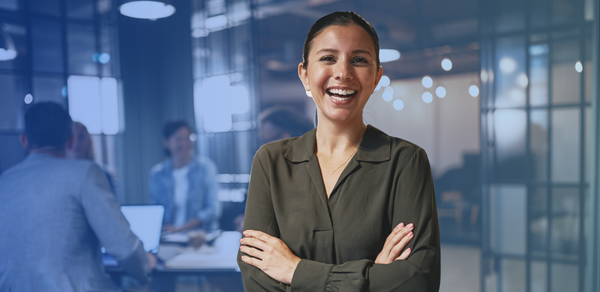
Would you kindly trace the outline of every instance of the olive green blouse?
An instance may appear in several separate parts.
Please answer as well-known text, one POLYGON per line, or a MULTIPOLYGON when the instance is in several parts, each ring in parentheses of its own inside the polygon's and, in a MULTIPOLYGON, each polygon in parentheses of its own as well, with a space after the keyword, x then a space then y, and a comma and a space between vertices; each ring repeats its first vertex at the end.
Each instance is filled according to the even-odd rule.
POLYGON ((428 159, 423 149, 407 141, 389 136, 369 125, 358 150, 341 174, 328 200, 326 195, 318 161, 315 154, 316 130, 311 131, 300 137, 283 140, 265 145, 258 150, 253 161, 247 200, 244 230, 251 229, 265 232, 284 241, 295 255, 301 258, 294 275, 290 286, 275 281, 259 269, 243 262, 239 253, 238 261, 242 274, 245 291, 410 291, 438 291, 440 280, 440 249, 439 230, 432 177, 428 159), (390 264, 375 264, 374 261, 394 227, 402 222, 414 224, 414 237, 408 245, 413 250, 407 260, 397 260, 390 264))

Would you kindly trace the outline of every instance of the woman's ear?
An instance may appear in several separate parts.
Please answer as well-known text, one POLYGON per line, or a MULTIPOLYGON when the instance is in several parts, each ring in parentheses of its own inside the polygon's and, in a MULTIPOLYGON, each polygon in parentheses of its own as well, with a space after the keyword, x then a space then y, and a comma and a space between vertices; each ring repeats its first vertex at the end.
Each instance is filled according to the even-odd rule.
POLYGON ((383 69, 382 66, 379 66, 379 71, 378 69, 377 75, 374 86, 376 87, 378 85, 383 73, 383 69))
POLYGON ((298 75, 304 87, 307 92, 310 92, 310 86, 308 80, 308 76, 307 71, 303 63, 300 63, 298 67, 298 75))

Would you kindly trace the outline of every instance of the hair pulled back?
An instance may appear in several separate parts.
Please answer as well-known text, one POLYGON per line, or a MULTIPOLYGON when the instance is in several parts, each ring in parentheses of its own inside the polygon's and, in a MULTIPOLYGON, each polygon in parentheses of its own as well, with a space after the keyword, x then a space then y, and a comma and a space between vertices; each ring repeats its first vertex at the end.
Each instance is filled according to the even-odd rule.
POLYGON ((306 69, 308 65, 308 56, 312 46, 313 39, 328 27, 336 25, 341 26, 357 25, 363 28, 371 37, 375 49, 377 69, 378 71, 380 66, 379 55, 379 49, 380 49, 378 36, 375 30, 369 22, 356 13, 351 11, 346 12, 335 12, 321 18, 315 22, 309 31, 303 46, 303 65, 306 69))

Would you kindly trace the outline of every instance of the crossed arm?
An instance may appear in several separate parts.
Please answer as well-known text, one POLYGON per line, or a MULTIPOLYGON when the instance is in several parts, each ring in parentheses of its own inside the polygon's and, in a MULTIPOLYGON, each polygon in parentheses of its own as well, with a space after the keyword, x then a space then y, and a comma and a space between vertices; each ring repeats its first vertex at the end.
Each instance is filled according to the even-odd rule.
MULTIPOLYGON (((292 253, 286 244, 278 238, 269 235, 261 231, 247 230, 243 233, 245 237, 241 239, 240 251, 246 254, 241 256, 242 261, 253 266, 258 268, 270 277, 279 282, 286 285, 290 285, 297 266, 301 259, 292 253)), ((404 249, 408 243, 414 236, 412 232, 413 228, 412 223, 405 226, 401 222, 387 238, 383 248, 375 261, 376 264, 389 264, 397 260, 405 260, 410 254, 410 248, 404 249)))

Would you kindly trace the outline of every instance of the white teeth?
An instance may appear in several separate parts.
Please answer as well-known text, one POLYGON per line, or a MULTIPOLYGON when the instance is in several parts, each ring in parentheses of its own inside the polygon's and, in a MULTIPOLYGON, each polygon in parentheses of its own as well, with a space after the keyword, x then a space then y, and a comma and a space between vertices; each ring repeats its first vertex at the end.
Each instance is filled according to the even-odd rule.
POLYGON ((342 101, 350 99, 352 97, 339 97, 334 95, 330 95, 332 98, 338 101, 342 101))
POLYGON ((355 93, 357 91, 353 90, 349 90, 335 89, 331 89, 328 91, 332 94, 341 95, 351 95, 355 93))

